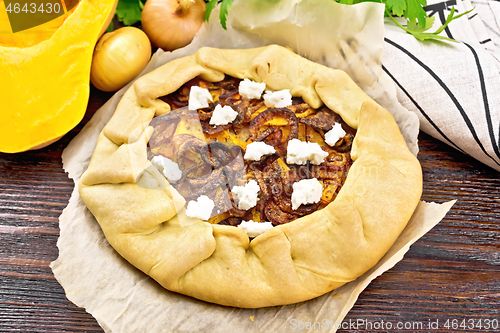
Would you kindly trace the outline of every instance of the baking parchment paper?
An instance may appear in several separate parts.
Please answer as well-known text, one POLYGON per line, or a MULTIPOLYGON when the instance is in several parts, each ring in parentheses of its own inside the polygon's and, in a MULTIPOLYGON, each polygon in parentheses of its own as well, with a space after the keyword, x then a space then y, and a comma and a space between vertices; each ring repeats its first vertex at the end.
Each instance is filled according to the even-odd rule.
MULTIPOLYGON (((358 279, 316 299, 292 305, 257 309, 240 309, 211 304, 165 290, 153 280, 129 264, 115 252, 107 242, 97 222, 82 202, 76 185, 68 205, 60 217, 59 258, 50 265, 56 278, 64 288, 68 299, 91 313, 106 332, 255 332, 259 331, 288 332, 298 323, 320 323, 322 330, 335 332, 363 289, 376 277, 400 261, 411 245, 439 222, 454 203, 437 204, 421 202, 406 228, 391 249, 377 265, 358 279)), ((299 54, 324 65, 345 70, 363 90, 393 114, 412 152, 417 154, 418 119, 397 102, 394 84, 381 69, 384 30, 383 21, 384 6, 376 3, 365 3, 352 6, 340 5, 331 0, 287 0, 279 1, 248 0, 235 2, 229 14, 228 31, 224 31, 220 26, 217 9, 212 15, 209 23, 204 25, 190 45, 173 52, 156 52, 143 74, 171 60, 194 53, 198 48, 205 46, 224 48, 250 48, 274 43, 289 47, 299 54)), ((63 153, 64 168, 76 184, 90 161, 99 133, 110 118, 129 84, 118 92, 99 109, 77 137, 73 139, 63 153)))

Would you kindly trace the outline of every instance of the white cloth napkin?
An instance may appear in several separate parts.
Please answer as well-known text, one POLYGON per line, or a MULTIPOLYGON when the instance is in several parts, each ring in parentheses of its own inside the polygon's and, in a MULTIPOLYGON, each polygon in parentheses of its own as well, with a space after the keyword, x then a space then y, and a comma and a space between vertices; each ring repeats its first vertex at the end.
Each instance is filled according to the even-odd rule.
POLYGON ((428 14, 435 17, 435 27, 442 25, 450 10, 451 6, 455 6, 456 12, 461 13, 475 7, 472 12, 452 22, 441 34, 460 42, 419 41, 388 21, 386 23, 383 69, 395 81, 398 92, 398 99, 407 109, 416 113, 420 119, 421 130, 495 169, 500 171, 500 2, 492 0, 452 0, 443 2, 430 3, 426 8, 428 14))

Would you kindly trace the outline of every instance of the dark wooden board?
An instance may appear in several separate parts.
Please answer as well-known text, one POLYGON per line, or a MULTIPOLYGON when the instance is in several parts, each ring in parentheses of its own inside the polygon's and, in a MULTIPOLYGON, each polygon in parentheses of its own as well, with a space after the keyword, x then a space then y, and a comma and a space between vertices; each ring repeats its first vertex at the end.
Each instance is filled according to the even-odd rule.
MULTIPOLYGON (((340 332, 500 332, 500 173, 455 150, 425 134, 419 135, 420 159, 424 174, 423 201, 443 202, 456 199, 457 203, 438 225, 413 245, 403 260, 392 269, 376 279, 367 287, 345 319, 340 332), (497 328, 485 329, 487 320, 496 320, 497 328), (482 320, 480 329, 478 319, 482 320)), ((92 89, 88 110, 81 124, 57 142, 41 150, 15 154, 0 154, 0 332, 103 332, 92 316, 68 301, 62 288, 55 279, 49 266, 50 262, 57 258, 58 218, 68 203, 74 185, 62 169, 61 155, 63 150, 93 114, 111 95, 92 89)), ((315 331, 325 331, 335 323, 330 323, 331 318, 318 318, 315 331)), ((316 323, 290 323, 290 331, 307 331, 299 328, 316 323)))

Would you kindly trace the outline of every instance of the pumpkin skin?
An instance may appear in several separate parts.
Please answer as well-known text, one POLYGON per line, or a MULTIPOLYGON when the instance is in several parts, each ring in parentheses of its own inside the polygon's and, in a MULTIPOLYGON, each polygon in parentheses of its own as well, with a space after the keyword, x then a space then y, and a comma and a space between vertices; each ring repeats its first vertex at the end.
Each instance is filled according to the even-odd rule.
MULTIPOLYGON (((57 140, 77 125, 83 117, 87 107, 90 89, 89 84, 90 70, 94 46, 107 27, 114 14, 118 0, 81 0, 75 9, 57 19, 32 29, 36 31, 35 37, 28 37, 21 32, 0 38, 0 152, 15 153, 43 147, 57 140)), ((1 0, 0 7, 5 6, 1 0)))

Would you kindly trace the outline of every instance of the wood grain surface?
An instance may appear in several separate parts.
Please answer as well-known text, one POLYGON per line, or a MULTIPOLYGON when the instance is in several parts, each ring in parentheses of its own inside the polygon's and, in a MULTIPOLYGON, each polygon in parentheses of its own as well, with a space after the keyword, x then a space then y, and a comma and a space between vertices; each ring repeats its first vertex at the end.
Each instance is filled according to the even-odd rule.
MULTIPOLYGON (((500 332, 500 173, 424 134, 419 135, 420 159, 424 174, 423 200, 442 203, 454 199, 458 200, 446 217, 433 229, 413 245, 403 260, 392 269, 376 279, 367 287, 345 319, 340 332, 500 332)), ((61 155, 63 150, 93 114, 112 95, 92 89, 87 113, 81 124, 57 142, 41 150, 15 154, 0 154, 0 332, 103 332, 91 314, 68 301, 62 288, 55 279, 48 264, 58 257, 57 241, 59 233, 58 218, 68 203, 73 187, 73 182, 62 169, 61 155)), ((326 331, 333 325, 328 318, 319 318, 312 332, 326 331)), ((290 324, 290 332, 305 332, 308 323, 290 324)))

